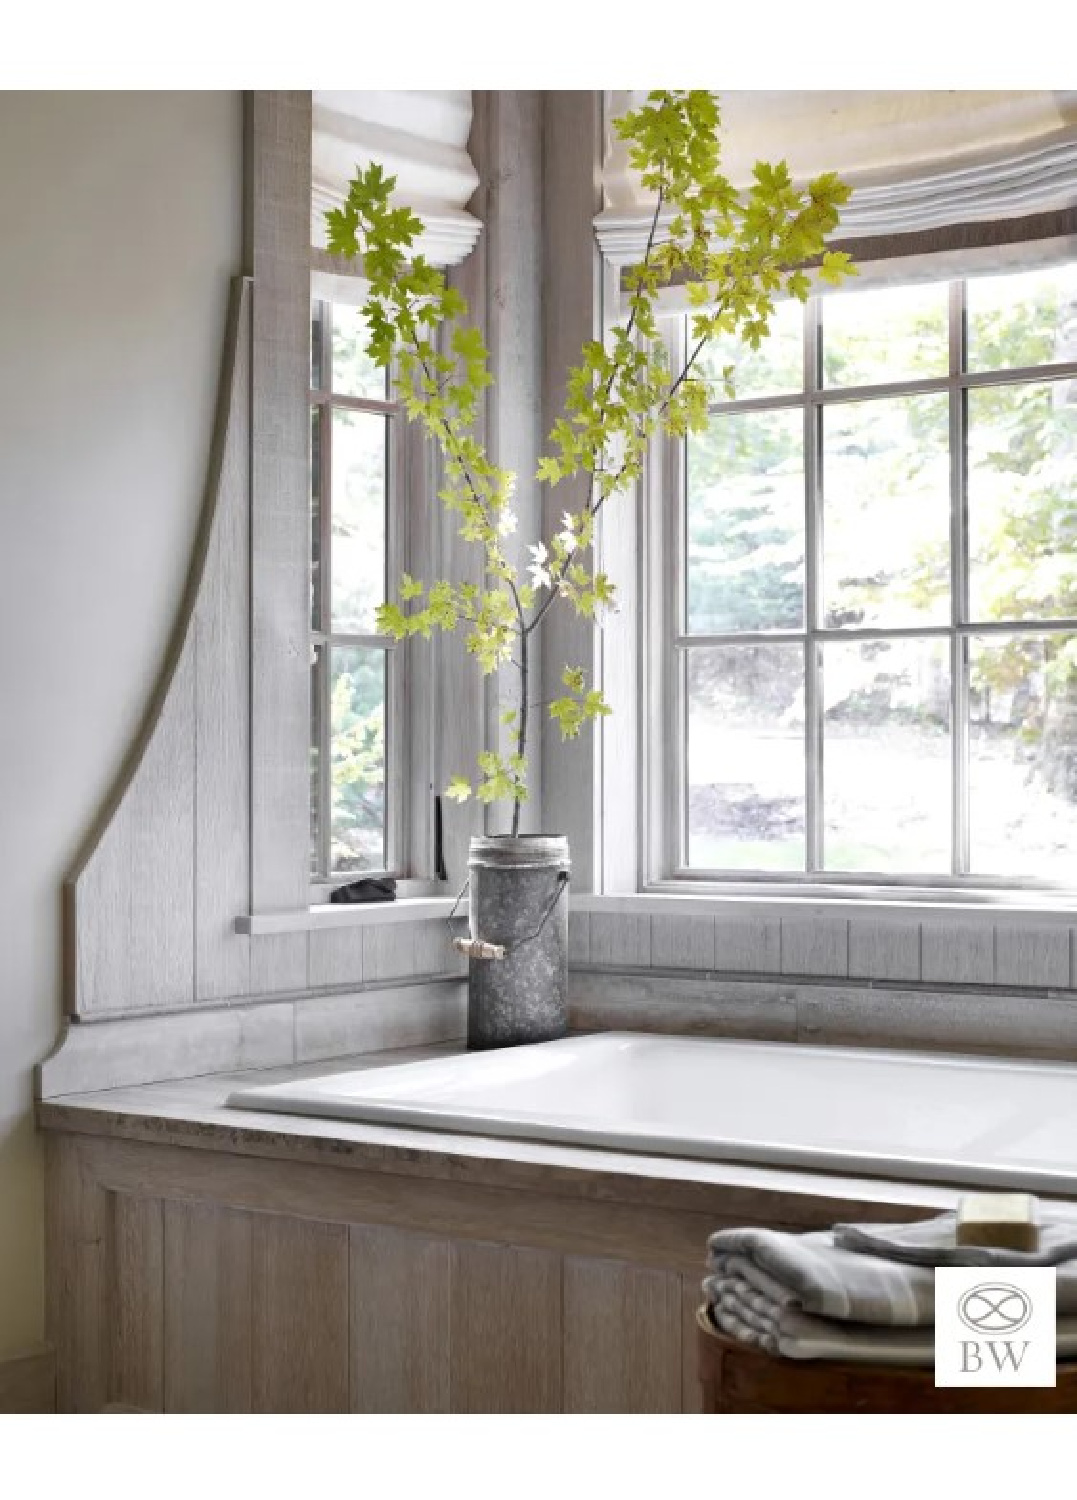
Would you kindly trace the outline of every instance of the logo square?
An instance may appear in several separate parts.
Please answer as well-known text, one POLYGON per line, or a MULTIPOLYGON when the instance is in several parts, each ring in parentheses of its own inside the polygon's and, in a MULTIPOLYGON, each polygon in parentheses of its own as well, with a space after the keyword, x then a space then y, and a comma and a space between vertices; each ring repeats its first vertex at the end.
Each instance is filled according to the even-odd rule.
POLYGON ((1052 1387, 1056 1385, 1056 1288, 1054 1267, 938 1267, 935 1272, 935 1386, 1052 1387))

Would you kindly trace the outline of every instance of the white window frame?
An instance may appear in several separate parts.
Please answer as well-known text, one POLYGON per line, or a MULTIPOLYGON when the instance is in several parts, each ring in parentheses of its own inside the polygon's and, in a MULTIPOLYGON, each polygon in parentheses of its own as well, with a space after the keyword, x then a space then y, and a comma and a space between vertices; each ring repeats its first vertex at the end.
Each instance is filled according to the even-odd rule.
POLYGON ((407 836, 408 811, 403 760, 408 740, 409 703, 404 653, 390 636, 334 631, 331 611, 332 503, 332 411, 344 410, 382 415, 388 419, 385 533, 385 568, 386 598, 405 565, 407 525, 402 512, 404 497, 409 493, 407 421, 399 401, 352 396, 331 391, 333 300, 315 287, 311 297, 311 317, 320 305, 322 321, 321 372, 318 386, 310 379, 310 411, 322 410, 319 452, 319 621, 321 629, 310 628, 312 667, 316 648, 320 654, 320 666, 312 675, 311 744, 317 746, 318 791, 317 858, 312 860, 312 884, 316 901, 330 889, 366 876, 391 875, 397 879, 408 877, 407 836), (331 676, 328 656, 333 647, 358 647, 385 651, 385 845, 387 857, 383 867, 351 871, 331 870, 331 676))
MULTIPOLYGON (((1075 893, 1051 882, 961 873, 933 877, 825 871, 821 867, 822 795, 822 706, 818 690, 823 642, 916 637, 946 638, 950 644, 953 777, 952 845, 955 865, 968 863, 967 758, 968 709, 967 642, 971 636, 1077 632, 1077 618, 972 624, 968 619, 967 485, 964 470, 964 393, 973 388, 1077 377, 1077 363, 1059 363, 1001 371, 965 372, 965 279, 949 281, 949 370, 941 377, 845 388, 823 387, 820 362, 820 298, 813 297, 805 304, 804 389, 790 396, 713 402, 712 412, 803 409, 805 434, 805 621, 803 630, 689 636, 685 629, 686 546, 685 441, 660 436, 652 446, 643 502, 643 549, 640 660, 643 760, 640 814, 640 886, 644 892, 897 901, 964 902, 977 899, 1072 900, 1075 893), (824 628, 818 624, 821 568, 821 413, 826 406, 861 398, 948 393, 950 404, 951 620, 944 626, 886 629, 824 628), (808 869, 804 873, 697 870, 686 865, 687 657, 691 647, 761 643, 806 642, 805 725, 806 837, 808 869)), ((674 367, 684 360, 684 316, 669 319, 662 328, 674 367)))

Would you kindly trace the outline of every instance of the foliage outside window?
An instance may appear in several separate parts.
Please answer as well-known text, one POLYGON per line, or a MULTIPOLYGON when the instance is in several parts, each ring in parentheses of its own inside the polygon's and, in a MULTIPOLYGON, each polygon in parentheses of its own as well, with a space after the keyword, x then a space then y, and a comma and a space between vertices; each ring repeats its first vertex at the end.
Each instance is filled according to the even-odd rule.
POLYGON ((366 331, 358 308, 318 301, 312 304, 311 381, 311 589, 312 727, 311 790, 313 871, 322 876, 361 870, 385 871, 393 866, 392 811, 387 804, 386 745, 394 739, 392 642, 376 631, 375 613, 385 598, 388 566, 392 438, 397 409, 390 399, 385 371, 376 368, 365 353, 366 331))
POLYGON ((681 812, 671 863, 685 873, 933 883, 1044 882, 1077 889, 1077 265, 1043 271, 832 295, 780 306, 758 352, 718 340, 706 359, 713 397, 707 428, 680 443, 680 571, 673 679, 681 812), (728 400, 722 372, 733 364, 736 400, 728 400))

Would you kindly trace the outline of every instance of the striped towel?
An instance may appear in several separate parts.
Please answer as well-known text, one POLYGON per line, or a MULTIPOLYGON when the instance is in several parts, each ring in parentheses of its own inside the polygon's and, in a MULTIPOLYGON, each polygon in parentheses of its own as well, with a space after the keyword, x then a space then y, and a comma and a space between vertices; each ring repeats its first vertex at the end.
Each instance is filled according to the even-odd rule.
POLYGON ((933 1363, 934 1264, 1053 1264, 1056 1268, 1058 1357, 1077 1355, 1077 1258, 1059 1259, 1074 1244, 1074 1219, 1058 1215, 1041 1226, 1041 1247, 1035 1258, 997 1250, 954 1246, 954 1214, 911 1225, 839 1225, 834 1230, 797 1234, 758 1229, 720 1230, 708 1242, 710 1273, 703 1285, 713 1320, 722 1331, 751 1346, 793 1358, 823 1358, 920 1365, 933 1363))

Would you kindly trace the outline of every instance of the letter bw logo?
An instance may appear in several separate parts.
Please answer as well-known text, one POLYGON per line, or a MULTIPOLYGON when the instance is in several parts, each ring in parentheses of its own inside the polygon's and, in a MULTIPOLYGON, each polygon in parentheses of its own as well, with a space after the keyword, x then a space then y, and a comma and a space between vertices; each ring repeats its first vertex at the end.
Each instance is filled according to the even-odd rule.
POLYGON ((940 1267, 935 1271, 935 1386, 992 1386, 1053 1387, 1056 1383, 1055 1273, 1053 1268, 979 1267, 940 1267))

